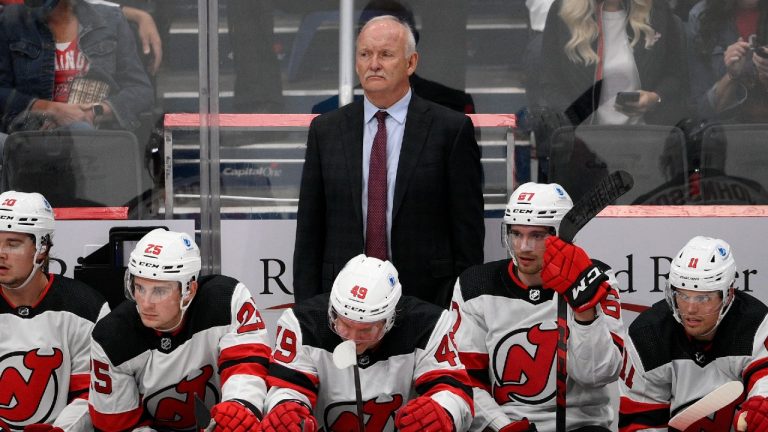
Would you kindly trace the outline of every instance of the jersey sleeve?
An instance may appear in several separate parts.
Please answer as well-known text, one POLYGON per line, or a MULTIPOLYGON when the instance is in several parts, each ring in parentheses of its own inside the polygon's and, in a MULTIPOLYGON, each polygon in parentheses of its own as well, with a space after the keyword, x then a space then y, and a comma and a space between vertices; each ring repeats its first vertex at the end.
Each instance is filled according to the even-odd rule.
POLYGON ((491 387, 488 371, 489 363, 489 355, 486 347, 485 340, 488 330, 485 324, 482 311, 477 310, 472 304, 464 301, 461 289, 460 280, 456 281, 450 310, 455 314, 453 332, 455 342, 459 352, 459 357, 466 369, 472 388, 475 414, 472 423, 472 430, 482 430, 492 423, 494 428, 497 429, 512 422, 503 411, 490 393, 491 387))
POLYGON ((266 395, 266 377, 271 353, 266 326, 247 288, 242 283, 238 283, 233 293, 231 305, 232 322, 228 332, 219 340, 219 354, 218 365, 222 386, 222 400, 237 400, 243 403, 255 412, 261 412, 266 395))
POLYGON ((626 341, 622 368, 620 372, 619 387, 620 396, 619 415, 619 432, 652 431, 658 432, 667 431, 667 424, 670 418, 670 403, 672 396, 672 382, 670 378, 663 376, 664 372, 663 368, 657 368, 650 372, 645 371, 638 353, 630 337, 626 341))
POLYGON ((745 386, 745 390, 747 398, 758 395, 764 397, 768 397, 768 316, 762 322, 758 328, 754 339, 752 353, 752 358, 742 372, 742 380, 745 386))
POLYGON ((267 379, 269 389, 264 406, 265 414, 276 405, 286 400, 297 400, 312 407, 316 405, 319 381, 317 366, 311 356, 310 349, 303 344, 301 328, 293 310, 289 309, 282 314, 277 325, 276 341, 267 379))
POLYGON ((89 408, 92 421, 95 429, 107 432, 114 432, 128 430, 141 425, 143 410, 138 387, 130 365, 136 361, 140 363, 145 360, 143 355, 121 365, 113 365, 99 343, 92 339, 91 346, 92 367, 91 374, 89 408))
POLYGON ((431 397, 451 414, 455 424, 456 430, 464 430, 469 427, 473 417, 474 409, 470 381, 464 366, 460 360, 452 333, 454 320, 451 313, 443 311, 437 321, 426 345, 423 350, 417 348, 416 353, 414 377, 414 386, 418 394, 431 397))
MULTIPOLYGON (((73 326, 69 331, 69 347, 71 362, 71 373, 69 383, 68 404, 59 414, 52 424, 68 431, 75 432, 92 430, 91 420, 88 411, 88 406, 90 375, 90 355, 91 333, 96 323, 83 319, 81 325, 73 326)), ((102 304, 97 320, 106 315, 110 311, 106 302, 102 304)))
POLYGON ((609 285, 607 296, 602 300, 595 320, 588 324, 581 324, 574 319, 572 312, 569 307, 569 329, 567 369, 569 378, 588 388, 595 388, 602 387, 617 380, 622 362, 622 354, 624 347, 625 332, 620 313, 621 308, 618 290, 618 283, 612 270, 608 270, 609 281, 605 282, 609 285))

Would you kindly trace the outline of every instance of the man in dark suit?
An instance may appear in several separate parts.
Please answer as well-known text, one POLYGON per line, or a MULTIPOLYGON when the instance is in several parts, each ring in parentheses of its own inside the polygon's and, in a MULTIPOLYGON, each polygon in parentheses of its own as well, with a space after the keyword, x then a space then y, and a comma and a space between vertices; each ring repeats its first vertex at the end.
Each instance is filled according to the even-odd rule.
POLYGON ((390 15, 372 18, 362 29, 357 39, 356 70, 366 98, 314 119, 310 127, 300 192, 294 260, 294 285, 296 302, 300 302, 316 294, 329 291, 337 274, 350 258, 361 253, 391 260, 398 269, 404 292, 444 307, 448 305, 454 280, 466 267, 483 262, 484 224, 480 154, 470 119, 464 115, 420 98, 411 91, 408 78, 414 73, 418 61, 413 34, 408 26, 390 15))

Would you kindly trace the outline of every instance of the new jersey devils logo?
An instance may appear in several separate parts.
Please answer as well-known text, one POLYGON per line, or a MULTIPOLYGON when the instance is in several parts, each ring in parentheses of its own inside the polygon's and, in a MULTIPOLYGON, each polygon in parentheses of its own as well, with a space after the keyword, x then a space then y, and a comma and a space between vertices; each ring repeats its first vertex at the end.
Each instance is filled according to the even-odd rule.
POLYGON ((495 399, 500 403, 513 400, 528 404, 542 404, 555 396, 555 385, 553 364, 556 353, 557 335, 557 329, 545 330, 539 324, 531 328, 515 330, 502 338, 495 348, 491 359, 494 376, 493 391, 495 399))
POLYGON ((218 402, 219 396, 215 386, 209 381, 213 375, 213 367, 209 365, 204 365, 196 376, 188 377, 177 384, 166 387, 145 398, 145 410, 153 415, 156 425, 171 429, 180 430, 194 429, 195 425, 194 404, 195 395, 201 398, 209 407, 218 402))
POLYGON ((63 354, 60 349, 54 348, 51 354, 46 354, 39 349, 26 352, 13 352, 0 357, 0 414, 0 419, 14 429, 23 429, 23 424, 36 423, 44 423, 50 420, 59 397, 66 398, 66 394, 59 395, 59 384, 56 370, 60 368, 63 362, 63 354))
MULTIPOLYGON (((389 401, 377 401, 377 397, 364 402, 363 407, 365 430, 371 432, 380 432, 386 430, 394 430, 394 419, 396 411, 403 405, 403 396, 399 394, 394 394, 389 401)), ((323 431, 330 432, 357 432, 359 428, 355 401, 345 401, 332 404, 327 407, 324 414, 324 424, 329 426, 323 431)))

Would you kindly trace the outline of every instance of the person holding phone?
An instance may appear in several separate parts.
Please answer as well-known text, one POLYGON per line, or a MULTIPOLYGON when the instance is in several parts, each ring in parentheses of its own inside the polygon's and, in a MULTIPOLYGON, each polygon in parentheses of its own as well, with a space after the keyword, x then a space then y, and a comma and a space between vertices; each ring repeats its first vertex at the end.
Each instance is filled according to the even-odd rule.
POLYGON ((543 74, 542 79, 544 99, 549 107, 567 112, 570 121, 577 124, 586 121, 593 124, 674 123, 680 115, 680 104, 685 98, 686 75, 683 48, 683 29, 667 3, 662 1, 580 0, 568 1, 556 0, 550 9, 544 31, 542 53, 543 74))
POLYGON ((692 45, 689 51, 689 60, 691 75, 691 93, 699 116, 706 120, 730 121, 741 123, 764 122, 768 115, 768 15, 768 0, 739 0, 732 2, 704 0, 691 9, 689 20, 689 39, 692 45))

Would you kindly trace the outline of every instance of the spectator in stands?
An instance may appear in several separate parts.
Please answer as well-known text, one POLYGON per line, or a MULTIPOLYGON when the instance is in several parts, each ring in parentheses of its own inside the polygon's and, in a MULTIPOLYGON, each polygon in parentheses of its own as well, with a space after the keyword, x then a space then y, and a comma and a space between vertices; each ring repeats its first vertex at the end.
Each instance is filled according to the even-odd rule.
POLYGON ((696 104, 699 116, 706 120, 733 121, 741 123, 752 122, 765 122, 768 116, 768 50, 764 47, 768 42, 768 0, 709 1, 703 0, 691 10, 688 25, 690 45, 689 56, 691 75, 691 94, 696 104))
MULTIPOLYGON (((423 98, 454 110, 468 114, 475 113, 474 102, 471 95, 461 90, 455 89, 434 81, 423 78, 414 72, 409 79, 413 92, 423 98)), ((374 17, 384 15, 392 15, 409 25, 414 35, 415 41, 418 46, 420 37, 412 10, 398 0, 370 0, 362 11, 358 22, 360 27, 374 17)), ((332 97, 322 101, 312 107, 312 113, 323 114, 339 107, 339 96, 332 97)), ((362 100, 362 96, 355 96, 355 99, 362 100)))
POLYGON ((138 126, 138 115, 152 106, 153 91, 144 68, 139 60, 130 27, 119 9, 104 5, 93 5, 81 0, 25 0, 25 5, 7 5, 0 16, 0 132, 10 133, 15 130, 66 128, 116 127, 132 129, 138 126))
MULTIPOLYGON (((150 61, 148 71, 154 75, 157 71, 162 60, 162 45, 159 32, 156 23, 152 16, 147 12, 138 8, 127 6, 121 6, 123 13, 128 21, 136 27, 137 35, 142 49, 142 53, 146 56, 150 56, 150 61)), ((15 4, 23 4, 25 0, 0 0, 0 11, 4 5, 15 4)), ((102 4, 116 6, 120 6, 119 4, 103 0, 84 0, 93 4, 102 4)))
POLYGON ((594 124, 674 123, 680 118, 680 103, 685 100, 686 74, 683 50, 684 44, 682 25, 672 13, 667 1, 577 0, 568 1, 556 0, 550 8, 544 30, 542 54, 542 92, 547 105, 566 114, 571 123, 578 124, 586 120, 594 124), (635 99, 622 103, 616 99, 619 92, 636 92, 635 99))

